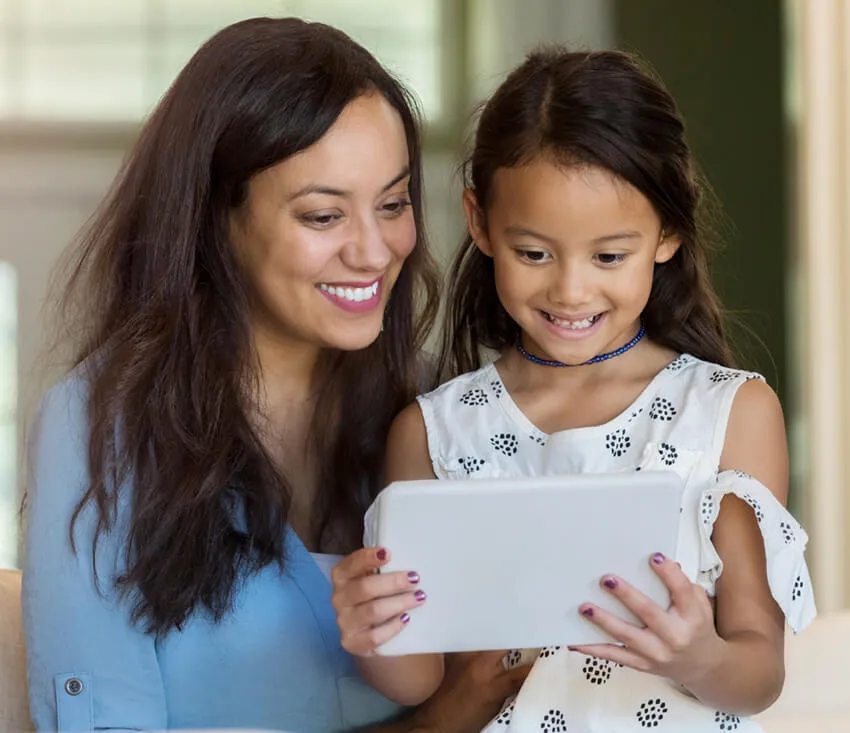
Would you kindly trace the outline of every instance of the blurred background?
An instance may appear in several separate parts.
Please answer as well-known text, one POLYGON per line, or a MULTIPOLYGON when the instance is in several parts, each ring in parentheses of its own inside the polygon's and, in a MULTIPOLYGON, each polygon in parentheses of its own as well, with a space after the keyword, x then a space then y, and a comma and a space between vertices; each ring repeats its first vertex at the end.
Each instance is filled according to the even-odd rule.
POLYGON ((23 442, 38 398, 60 372, 41 357, 52 333, 43 311, 52 266, 104 193, 146 115, 199 44, 229 22, 257 15, 295 15, 337 25, 369 48, 418 93, 426 120, 427 213, 436 250, 444 261, 463 235, 458 171, 472 111, 531 47, 542 42, 563 42, 578 48, 617 48, 639 52, 663 77, 686 118, 689 141, 724 210, 723 245, 715 263, 715 280, 726 304, 742 325, 733 331, 742 366, 762 371, 783 400, 791 442, 793 468, 791 506, 811 535, 810 554, 820 608, 850 607, 850 501, 846 500, 850 447, 850 279, 850 3, 843 0, 449 0, 13 0, 0 0, 0 567, 18 566, 18 509, 23 481, 23 442))

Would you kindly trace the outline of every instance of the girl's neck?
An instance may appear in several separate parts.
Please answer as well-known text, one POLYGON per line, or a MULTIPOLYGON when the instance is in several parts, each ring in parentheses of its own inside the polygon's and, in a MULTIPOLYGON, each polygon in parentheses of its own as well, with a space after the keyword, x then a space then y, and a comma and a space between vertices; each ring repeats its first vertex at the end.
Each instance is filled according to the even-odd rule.
POLYGON ((572 391, 624 380, 642 379, 650 377, 662 369, 675 355, 668 350, 644 338, 628 351, 606 361, 581 366, 559 367, 539 365, 524 358, 515 347, 506 349, 499 361, 500 372, 519 389, 554 389, 572 391))

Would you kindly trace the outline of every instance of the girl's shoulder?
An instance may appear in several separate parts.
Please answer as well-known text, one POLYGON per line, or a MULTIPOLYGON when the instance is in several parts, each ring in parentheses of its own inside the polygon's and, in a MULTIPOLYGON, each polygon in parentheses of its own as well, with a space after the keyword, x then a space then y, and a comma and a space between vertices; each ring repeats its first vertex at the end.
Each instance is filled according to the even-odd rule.
POLYGON ((445 382, 429 392, 420 395, 417 399, 421 405, 424 402, 434 404, 451 403, 459 400, 465 404, 471 401, 485 405, 489 400, 490 395, 497 397, 502 387, 495 367, 491 362, 478 369, 465 373, 445 382))
POLYGON ((701 359, 689 353, 684 353, 677 356, 665 367, 665 371, 686 376, 690 379, 705 379, 712 384, 720 384, 732 381, 747 381, 751 379, 757 379, 764 380, 763 376, 757 372, 726 366, 701 359))

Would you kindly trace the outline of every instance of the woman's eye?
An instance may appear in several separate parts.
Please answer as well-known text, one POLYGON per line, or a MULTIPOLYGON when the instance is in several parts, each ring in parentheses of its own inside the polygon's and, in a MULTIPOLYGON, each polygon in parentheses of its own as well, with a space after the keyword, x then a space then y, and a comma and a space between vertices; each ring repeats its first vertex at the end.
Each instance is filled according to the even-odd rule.
POLYGON ((539 263, 547 261, 550 257, 549 253, 543 251, 529 250, 520 250, 519 253, 521 258, 532 263, 539 263))
POLYGON ((340 214, 327 212, 329 213, 320 213, 304 214, 301 218, 304 222, 310 225, 320 227, 325 227, 331 224, 341 218, 340 214))
POLYGON ((411 205, 411 201, 408 199, 398 199, 384 204, 382 208, 385 213, 392 215, 399 216, 411 205))
POLYGON ((597 254, 597 258, 600 263, 604 265, 615 265, 621 263, 625 259, 626 255, 624 254, 601 253, 597 254))

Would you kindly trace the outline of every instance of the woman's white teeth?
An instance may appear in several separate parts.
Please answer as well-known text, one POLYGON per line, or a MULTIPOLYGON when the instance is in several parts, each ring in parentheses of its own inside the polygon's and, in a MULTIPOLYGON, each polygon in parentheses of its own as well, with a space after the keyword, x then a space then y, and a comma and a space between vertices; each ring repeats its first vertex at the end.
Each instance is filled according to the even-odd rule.
POLYGON ((350 301, 359 302, 370 299, 377 294, 378 286, 378 281, 365 288, 360 288, 340 287, 328 285, 324 283, 320 284, 320 289, 330 295, 350 301))
POLYGON ((576 321, 560 319, 555 317, 550 314, 546 313, 547 319, 555 325, 566 329, 579 330, 588 328, 594 324, 598 320, 600 316, 596 315, 580 320, 576 321))

